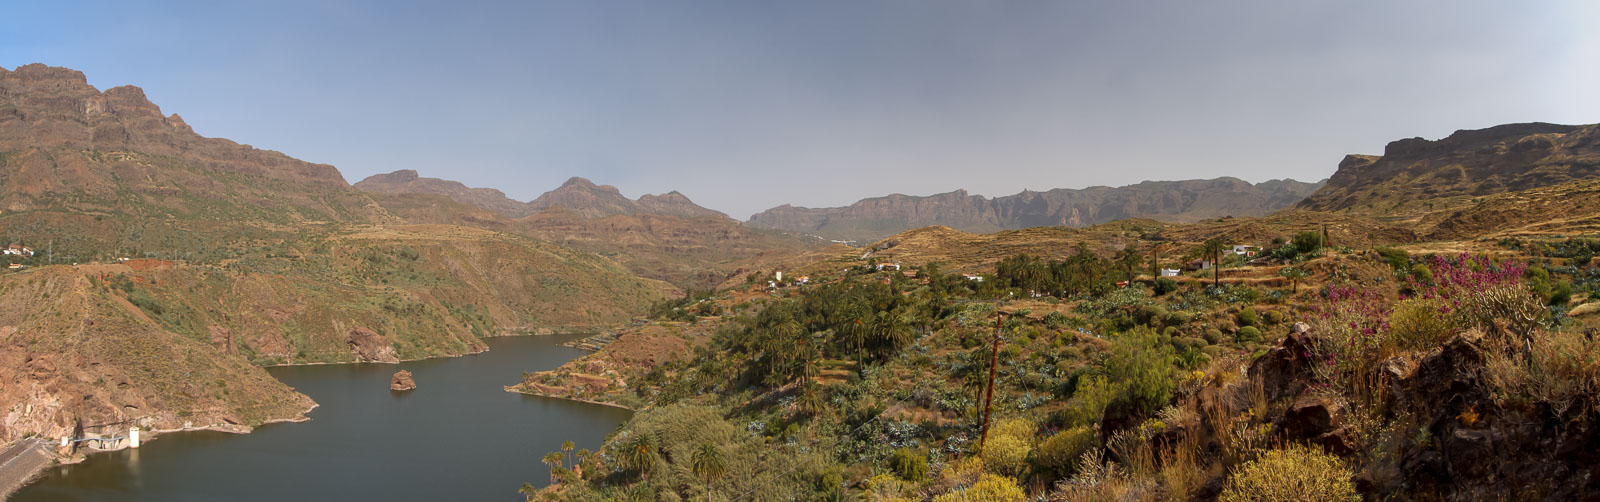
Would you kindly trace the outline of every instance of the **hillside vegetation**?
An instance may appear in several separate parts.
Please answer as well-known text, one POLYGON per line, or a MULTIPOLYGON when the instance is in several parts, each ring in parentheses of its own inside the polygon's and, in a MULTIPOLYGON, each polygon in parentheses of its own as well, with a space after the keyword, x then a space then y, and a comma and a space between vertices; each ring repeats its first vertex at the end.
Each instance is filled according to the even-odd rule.
MULTIPOLYGON (((903 271, 877 271, 870 256, 805 284, 767 290, 764 283, 659 308, 659 324, 687 340, 681 356, 633 363, 621 357, 575 361, 572 371, 624 377, 560 390, 569 397, 625 403, 642 410, 598 451, 578 453, 581 478, 565 463, 551 466, 560 483, 530 499, 874 500, 1282 500, 1286 484, 1308 499, 1403 498, 1483 499, 1516 488, 1532 499, 1565 500, 1600 491, 1595 482, 1570 479, 1599 465, 1600 458, 1575 453, 1600 440, 1599 345, 1593 339, 1600 288, 1599 239, 1544 239, 1474 244, 1475 253, 1414 254, 1403 248, 1327 247, 1315 231, 1288 235, 1258 258, 1227 256, 1217 285, 1210 270, 1174 278, 1152 277, 1141 259, 1155 242, 1130 240, 1126 252, 1102 253, 1083 246, 1048 259, 1014 254, 983 265, 983 282, 961 278, 934 262, 902 261, 903 271), (999 363, 986 441, 983 426, 991 357, 999 363), (998 354, 990 353, 992 335, 999 332, 998 354)), ((526 391, 555 383, 585 381, 562 371, 525 376, 526 391)), ((1210 254, 1211 241, 1171 250, 1159 265, 1210 254)), ((898 249, 929 242, 902 234, 898 249)))

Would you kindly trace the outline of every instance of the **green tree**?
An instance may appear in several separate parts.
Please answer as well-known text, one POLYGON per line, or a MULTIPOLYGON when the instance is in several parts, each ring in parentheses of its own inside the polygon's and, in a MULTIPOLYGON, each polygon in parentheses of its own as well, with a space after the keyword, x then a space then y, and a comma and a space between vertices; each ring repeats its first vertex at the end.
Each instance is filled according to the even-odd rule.
POLYGON ((1323 236, 1314 231, 1305 231, 1297 234, 1293 239, 1293 245, 1300 254, 1307 254, 1312 253, 1323 247, 1325 243, 1323 236))
POLYGON ((532 501, 534 496, 538 493, 538 488, 529 483, 525 483, 519 488, 518 493, 524 496, 527 501, 532 501))
POLYGON ((1306 270, 1296 267, 1285 267, 1279 270, 1279 275, 1291 281, 1292 289, 1291 294, 1297 293, 1298 282, 1306 278, 1308 274, 1306 270))

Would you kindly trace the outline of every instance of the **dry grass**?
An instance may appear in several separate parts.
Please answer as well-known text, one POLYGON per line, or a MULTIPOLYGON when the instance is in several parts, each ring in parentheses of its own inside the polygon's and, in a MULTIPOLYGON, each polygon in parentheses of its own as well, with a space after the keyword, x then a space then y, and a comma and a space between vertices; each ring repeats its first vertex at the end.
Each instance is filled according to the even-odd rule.
POLYGON ((1499 404, 1538 402, 1548 403, 1558 415, 1563 415, 1578 401, 1590 398, 1600 391, 1600 345, 1588 336, 1574 331, 1537 331, 1525 348, 1514 342, 1502 340, 1497 350, 1486 350, 1485 371, 1486 378, 1494 390, 1493 396, 1499 404))

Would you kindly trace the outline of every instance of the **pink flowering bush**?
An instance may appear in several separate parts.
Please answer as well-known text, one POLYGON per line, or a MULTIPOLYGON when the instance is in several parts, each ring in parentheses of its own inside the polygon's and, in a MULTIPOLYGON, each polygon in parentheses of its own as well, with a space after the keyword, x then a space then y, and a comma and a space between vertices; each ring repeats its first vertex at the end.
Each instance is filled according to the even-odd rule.
POLYGON ((1540 317, 1520 298, 1525 297, 1536 307, 1537 302, 1521 283, 1526 265, 1510 260, 1497 263, 1487 256, 1463 254, 1453 258, 1435 256, 1426 261, 1432 277, 1421 280, 1409 275, 1398 302, 1377 286, 1346 284, 1329 285, 1316 309, 1317 353, 1323 364, 1319 374, 1326 383, 1337 384, 1349 375, 1363 373, 1373 365, 1402 349, 1412 350, 1428 348, 1459 332, 1472 327, 1493 328, 1495 323, 1530 328, 1527 319, 1540 317))

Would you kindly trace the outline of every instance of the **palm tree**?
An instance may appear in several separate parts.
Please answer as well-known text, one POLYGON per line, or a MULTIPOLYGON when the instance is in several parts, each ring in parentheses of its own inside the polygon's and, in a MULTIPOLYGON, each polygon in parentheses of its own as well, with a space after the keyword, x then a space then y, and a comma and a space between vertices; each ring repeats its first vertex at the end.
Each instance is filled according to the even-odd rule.
POLYGON ((810 385, 820 373, 820 369, 817 363, 822 356, 820 352, 820 347, 816 347, 812 340, 808 338, 803 341, 800 350, 803 360, 803 365, 801 377, 801 386, 810 385))
POLYGON ((893 354, 895 350, 910 344, 915 337, 915 332, 911 325, 904 322, 896 316, 887 313, 879 316, 870 333, 875 337, 875 342, 885 355, 893 354))
POLYGON ((647 480, 649 474, 655 466, 657 455, 653 443, 649 437, 641 434, 633 437, 628 443, 624 445, 620 454, 620 459, 626 468, 634 469, 638 472, 641 480, 647 480))
POLYGON ((542 462, 549 466, 551 470, 551 483, 552 485, 557 483, 556 473, 557 469, 561 468, 565 458, 564 454, 560 452, 551 452, 542 458, 542 462))
POLYGON ((1212 267, 1214 271, 1214 286, 1220 286, 1220 256, 1226 248, 1222 241, 1218 238, 1213 238, 1202 243, 1199 249, 1200 254, 1212 258, 1212 267))
POLYGON ((1127 275, 1127 281, 1131 284, 1134 278, 1134 270, 1142 264, 1143 260, 1143 256, 1137 249, 1130 245, 1124 248, 1117 256, 1116 263, 1124 269, 1127 275))
MULTIPOLYGON (((561 446, 561 450, 563 451, 565 459, 570 461, 570 454, 574 450, 575 444, 569 440, 564 442, 561 446)), ((576 466, 575 461, 572 465, 576 466)))
POLYGON ((857 348, 857 366, 858 374, 864 374, 864 345, 868 332, 868 327, 859 315, 851 322, 845 325, 846 336, 854 340, 857 348))
POLYGON ((802 387, 798 402, 800 409, 815 416, 821 413, 825 410, 827 404, 819 384, 810 384, 802 387))
POLYGON ((594 453, 587 449, 578 449, 575 454, 575 459, 574 466, 581 466, 581 464, 589 462, 594 453))
POLYGON ((1152 256, 1151 257, 1150 264, 1152 267, 1152 277, 1159 278, 1160 276, 1160 260, 1162 248, 1162 244, 1157 244, 1151 247, 1152 256))
POLYGON ((1292 294, 1297 293, 1297 288, 1298 282, 1308 276, 1308 272, 1302 268, 1292 267, 1285 267, 1279 271, 1279 275, 1288 279, 1291 280, 1292 288, 1292 294))
POLYGON ((710 442, 703 442, 691 453, 691 468, 694 475, 704 483, 707 494, 707 499, 710 500, 711 484, 725 475, 727 470, 726 461, 720 449, 714 444, 710 442))
POLYGON ((795 340, 804 335, 804 328, 792 318, 779 323, 772 328, 770 333, 769 352, 772 357, 772 372, 778 374, 774 380, 776 385, 786 384, 789 378, 793 375, 794 369, 793 363, 801 354, 796 352, 799 348, 795 340))
POLYGON ((532 502, 534 496, 538 493, 538 489, 529 483, 525 483, 518 489, 518 493, 524 495, 525 499, 532 502))

